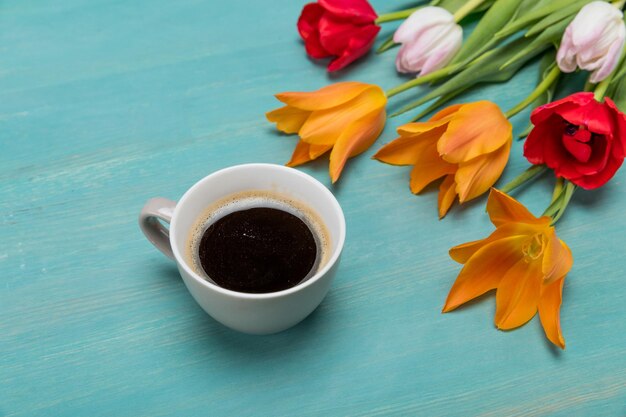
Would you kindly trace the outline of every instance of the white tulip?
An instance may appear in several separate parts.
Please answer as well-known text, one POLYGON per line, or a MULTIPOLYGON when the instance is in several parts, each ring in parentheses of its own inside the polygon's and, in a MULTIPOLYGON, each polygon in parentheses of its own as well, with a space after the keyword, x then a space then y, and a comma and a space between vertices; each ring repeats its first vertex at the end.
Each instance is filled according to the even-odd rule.
POLYGON ((428 6, 413 12, 400 26, 396 31, 393 38, 394 42, 402 44, 396 59, 396 69, 402 73, 418 73, 424 75, 441 68, 451 61, 462 45, 463 32, 461 26, 456 23, 452 14, 441 7, 428 6))
POLYGON ((562 72, 572 72, 577 68, 583 69, 592 72, 589 80, 593 83, 599 82, 606 78, 615 68, 618 63, 626 37, 626 27, 623 20, 623 13, 611 4, 601 1, 594 1, 584 6, 568 26, 563 36, 557 55, 557 63, 562 72))

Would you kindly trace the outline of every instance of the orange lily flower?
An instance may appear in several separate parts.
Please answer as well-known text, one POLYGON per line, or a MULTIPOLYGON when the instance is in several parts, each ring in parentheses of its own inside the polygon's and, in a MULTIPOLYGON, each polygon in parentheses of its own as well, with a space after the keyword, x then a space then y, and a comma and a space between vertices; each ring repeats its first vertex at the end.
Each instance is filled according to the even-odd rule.
POLYGON ((271 122, 275 122, 278 130, 288 134, 296 133, 301 137, 287 166, 293 167, 315 159, 331 150, 329 170, 332 183, 337 181, 348 158, 358 155, 368 149, 378 137, 383 129, 386 119, 385 109, 387 98, 381 88, 375 85, 358 82, 340 82, 320 89, 314 92, 288 92, 277 94, 276 98, 287 105, 267 113, 266 117, 271 122))
POLYGON ((508 160, 512 141, 512 126, 496 104, 488 101, 481 101, 473 103, 453 105, 438 112, 427 122, 405 124, 398 128, 399 138, 382 147, 373 157, 385 163, 396 165, 413 165, 410 182, 411 191, 417 195, 430 183, 440 178, 445 177, 439 188, 438 208, 440 218, 444 217, 458 195, 460 203, 476 198, 486 192, 499 178, 508 160))
POLYGON ((565 345, 560 326, 560 310, 564 280, 573 263, 571 252, 567 245, 557 237, 554 227, 550 225, 551 218, 546 216, 538 218, 534 216, 519 202, 494 188, 488 197, 487 211, 496 229, 488 238, 453 247, 450 251, 451 258, 464 265, 450 291, 443 309, 444 313, 455 309, 462 304, 483 294, 492 289, 496 289, 496 303, 495 324, 497 328, 507 330, 521 326, 531 319, 538 311, 543 328, 548 339, 564 350, 565 345))

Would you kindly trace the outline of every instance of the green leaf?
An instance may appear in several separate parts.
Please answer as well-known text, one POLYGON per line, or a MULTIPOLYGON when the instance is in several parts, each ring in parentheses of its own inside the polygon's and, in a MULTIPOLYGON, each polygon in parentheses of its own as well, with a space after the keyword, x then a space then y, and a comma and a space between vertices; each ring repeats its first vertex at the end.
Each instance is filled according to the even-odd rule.
POLYGON ((471 12, 474 13, 482 12, 491 8, 497 0, 488 0, 490 1, 486 1, 476 8, 471 12))
POLYGON ((464 42, 462 47, 452 60, 451 65, 458 64, 476 57, 487 48, 485 48, 496 32, 503 28, 515 14, 523 0, 496 0, 492 7, 486 12, 470 35, 464 42))
POLYGON ((393 40, 394 33, 392 33, 389 37, 385 39, 381 45, 377 48, 376 53, 380 54, 398 45, 393 40))
POLYGON ((496 37, 501 39, 513 34, 518 31, 527 27, 540 19, 545 17, 566 7, 577 5, 582 6, 592 1, 592 0, 552 0, 540 7, 534 8, 530 11, 521 15, 521 16, 510 23, 504 28, 494 35, 496 37))
POLYGON ((577 4, 573 4, 563 9, 553 13, 547 16, 541 20, 533 26, 526 32, 525 36, 532 36, 561 21, 566 18, 568 25, 574 18, 582 6, 577 4))
MULTIPOLYGON (((550 50, 543 55, 540 61, 539 68, 539 75, 537 85, 541 84, 548 75, 556 63, 555 60, 555 50, 550 50)), ((531 105, 533 109, 550 102, 553 100, 554 94, 558 84, 558 77, 557 80, 551 84, 549 88, 533 101, 531 105)), ((521 139, 528 136, 532 130, 534 126, 530 121, 524 131, 517 137, 521 139)))
POLYGON ((485 53, 474 61, 470 66, 416 101, 402 108, 391 116, 395 116, 410 110, 431 100, 451 93, 457 90, 470 88, 478 83, 487 81, 492 82, 501 82, 506 81, 512 77, 519 69, 523 64, 531 59, 544 49, 536 49, 510 65, 504 70, 500 69, 502 63, 509 61, 512 57, 518 55, 520 51, 525 50, 532 40, 525 38, 521 38, 512 42, 485 53))
POLYGON ((626 113, 626 77, 623 76, 613 83, 612 82, 611 89, 608 94, 620 111, 626 113))
POLYGON ((549 27, 531 41, 526 47, 526 48, 520 51, 502 66, 502 69, 517 62, 517 61, 525 59, 526 55, 534 52, 537 50, 544 50, 549 45, 558 43, 562 37, 562 35, 568 23, 565 19, 549 27))
POLYGON ((451 13, 453 14, 468 1, 466 0, 442 0, 438 2, 437 1, 437 6, 443 8, 447 10, 451 13))

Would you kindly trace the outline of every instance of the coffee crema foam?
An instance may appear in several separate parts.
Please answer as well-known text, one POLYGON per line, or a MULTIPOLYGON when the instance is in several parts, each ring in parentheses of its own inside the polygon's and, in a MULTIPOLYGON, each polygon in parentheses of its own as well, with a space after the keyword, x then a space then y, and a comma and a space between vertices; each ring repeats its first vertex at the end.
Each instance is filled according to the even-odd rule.
POLYGON ((187 238, 186 253, 186 260, 195 272, 207 280, 215 284, 211 278, 206 274, 200 262, 198 250, 201 240, 206 230, 214 223, 231 213, 257 207, 273 208, 285 211, 297 217, 307 225, 313 234, 317 248, 317 254, 313 269, 301 282, 308 280, 325 266, 330 256, 330 237, 327 228, 315 211, 299 201, 274 191, 263 191, 253 190, 232 194, 215 202, 204 210, 192 227, 187 238))

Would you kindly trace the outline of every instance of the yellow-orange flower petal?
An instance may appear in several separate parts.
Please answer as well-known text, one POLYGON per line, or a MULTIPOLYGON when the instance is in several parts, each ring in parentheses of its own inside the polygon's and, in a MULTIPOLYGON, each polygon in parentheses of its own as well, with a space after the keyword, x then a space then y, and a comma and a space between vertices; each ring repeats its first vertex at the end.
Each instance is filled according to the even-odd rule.
POLYGON ((326 152, 332 148, 332 146, 318 145, 312 145, 300 140, 296 146, 296 147, 290 161, 286 165, 290 167, 294 167, 310 161, 315 159, 326 152))
MULTIPOLYGON (((400 135, 404 136, 411 135, 416 136, 417 134, 424 133, 443 126, 447 126, 452 119, 454 115, 449 115, 445 117, 437 120, 432 120, 432 119, 427 122, 415 122, 406 124, 398 127, 397 131, 400 135)), ((439 137, 445 133, 444 129, 439 137)))
POLYGON ((310 111, 305 111, 289 106, 285 106, 267 113, 266 116, 269 121, 275 123, 278 130, 288 134, 297 133, 307 119, 310 114, 310 111))
POLYGON ((312 112, 300 129, 299 134, 302 140, 311 144, 324 145, 333 145, 350 124, 373 112, 384 113, 386 98, 380 89, 369 88, 364 91, 354 99, 332 108, 312 112))
POLYGON ((464 105, 462 104, 456 104, 447 107, 439 111, 433 115, 430 119, 430 121, 438 121, 453 115, 455 113, 464 105))
MULTIPOLYGON (((535 225, 512 222, 510 223, 503 224, 499 227, 489 236, 487 238, 455 246, 456 247, 451 248, 449 253, 451 258, 457 262, 464 264, 481 248, 486 245, 497 240, 512 237, 520 236, 524 237, 531 236, 537 233, 541 233, 543 229, 535 225)), ((493 190, 493 192, 498 190, 493 190)))
MULTIPOLYGON (((439 160, 432 159, 421 163, 416 164, 412 170, 410 176, 410 188, 413 193, 416 194, 420 193, 428 184, 448 174, 454 174, 455 166, 439 160)), ((436 144, 433 146, 425 148, 422 157, 426 156, 429 151, 436 152, 436 144)), ((451 179, 451 191, 454 191, 454 187, 453 178, 451 179)), ((452 198, 451 205, 456 195, 456 191, 451 197, 452 198)))
POLYGON ((482 246, 465 265, 451 289, 442 312, 448 312, 469 301, 497 287, 501 280, 519 259, 519 254, 520 236, 512 236, 492 242, 482 246))
POLYGON ((287 92, 275 96, 287 105, 267 113, 266 116, 269 121, 276 123, 278 129, 286 133, 296 133, 301 137, 287 166, 296 166, 314 159, 332 149, 330 159, 329 170, 332 181, 337 181, 347 159, 365 151, 379 136, 384 126, 386 118, 385 109, 387 99, 381 88, 375 85, 356 82, 343 82, 334 84, 313 92, 287 92))
POLYGON ((547 338, 553 343, 563 349, 565 349, 565 342, 561 332, 560 321, 560 309, 562 302, 562 291, 565 279, 561 278, 550 284, 544 286, 538 306, 538 309, 541 323, 547 338))
POLYGON ((384 127, 386 116, 384 110, 382 113, 376 110, 364 116, 360 119, 353 122, 345 129, 337 140, 332 149, 330 157, 329 171, 332 182, 336 182, 339 177, 348 158, 358 155, 368 149, 379 136, 384 127))
POLYGON ((303 110, 311 111, 327 109, 338 106, 353 99, 366 90, 376 87, 372 85, 358 82, 341 82, 326 86, 313 92, 287 92, 276 94, 276 98, 289 106, 303 110))
POLYGON ((412 192, 418 193, 428 184, 437 179, 446 176, 440 187, 438 200, 440 217, 445 216, 457 195, 461 203, 477 197, 488 191, 500 177, 509 158, 512 139, 512 127, 496 104, 486 101, 454 105, 443 109, 426 122, 405 124, 398 128, 399 138, 386 145, 375 154, 374 158, 393 165, 414 165, 411 175, 410 183, 412 192), (431 147, 436 146, 436 150, 431 147))
POLYGON ((438 213, 440 219, 444 217, 447 213, 452 205, 457 195, 455 189, 454 176, 451 174, 446 176, 444 180, 441 184, 439 189, 438 200, 438 213))
POLYGON ((569 271, 573 264, 573 258, 569 247, 557 237, 555 230, 552 227, 547 233, 548 241, 543 256, 543 260, 542 271, 545 278, 545 284, 549 284, 565 276, 569 271))
POLYGON ((447 130, 439 142, 439 152, 442 158, 452 163, 460 163, 494 151, 512 141, 512 126, 496 104, 488 101, 480 101, 473 103, 466 104, 460 107, 450 122, 447 130))
MULTIPOLYGON (((379 161, 394 165, 417 165, 417 162, 423 160, 422 156, 424 152, 424 148, 434 146, 436 152, 436 141, 445 130, 445 125, 416 135, 411 133, 405 133, 399 130, 400 137, 383 146, 373 157, 379 161)), ((434 155, 435 159, 441 160, 434 155)))
POLYGON ((507 272, 503 277, 497 289, 496 296, 496 305, 495 324, 500 329, 506 330, 515 328, 524 324, 528 321, 536 314, 541 290, 542 279, 541 266, 541 262, 528 262, 524 259, 519 259, 507 272))
POLYGON ((487 203, 487 211, 491 221, 496 227, 511 222, 534 223, 549 224, 549 218, 545 217, 537 218, 529 212, 527 208, 513 198, 502 192, 496 189, 492 189, 489 195, 487 203))
POLYGON ((506 144, 493 152, 479 156, 469 161, 460 163, 455 175, 455 181, 457 185, 456 191, 459 195, 459 200, 461 203, 475 198, 487 192, 490 188, 498 179, 501 175, 508 161, 510 152, 510 144, 506 144))
POLYGON ((534 217, 520 202, 493 188, 488 199, 488 210, 492 221, 496 226, 496 230, 487 238, 456 246, 450 249, 450 256, 464 266, 452 287, 444 306, 443 312, 449 311, 491 289, 496 287, 496 313, 494 319, 496 327, 505 330, 512 329, 523 325, 539 311, 540 319, 546 335, 551 342, 564 349, 565 344, 561 332, 559 319, 563 282, 573 263, 571 252, 565 243, 558 239, 549 217, 534 217))

